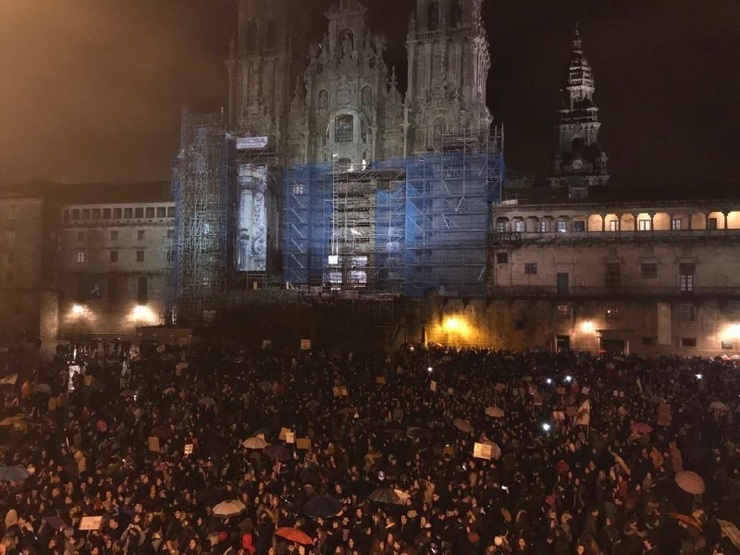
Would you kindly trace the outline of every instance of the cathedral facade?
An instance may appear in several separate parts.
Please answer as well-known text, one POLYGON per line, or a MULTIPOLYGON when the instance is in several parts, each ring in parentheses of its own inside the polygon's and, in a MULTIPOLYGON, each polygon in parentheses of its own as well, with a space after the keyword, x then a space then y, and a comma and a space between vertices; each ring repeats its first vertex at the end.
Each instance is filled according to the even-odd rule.
POLYGON ((393 159, 432 149, 441 135, 452 134, 479 136, 489 132, 492 120, 486 104, 486 85, 490 64, 489 47, 481 16, 481 0, 418 0, 410 19, 407 40, 408 68, 406 94, 400 93, 395 68, 389 68, 385 60, 386 38, 367 27, 365 7, 356 0, 341 0, 326 13, 328 28, 319 42, 310 43, 301 30, 291 32, 290 21, 301 20, 295 13, 303 9, 286 0, 241 0, 239 4, 239 32, 232 44, 228 63, 230 82, 229 124, 235 131, 251 136, 264 136, 279 155, 282 165, 341 161, 342 165, 368 165, 376 161, 393 159))

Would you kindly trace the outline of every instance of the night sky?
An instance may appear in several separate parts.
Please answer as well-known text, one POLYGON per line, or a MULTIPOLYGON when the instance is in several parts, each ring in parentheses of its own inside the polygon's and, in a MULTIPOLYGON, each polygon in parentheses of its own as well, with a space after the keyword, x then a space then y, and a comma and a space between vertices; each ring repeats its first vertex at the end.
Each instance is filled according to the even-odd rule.
MULTIPOLYGON (((487 0, 484 7, 493 60, 489 89, 489 106, 506 128, 506 165, 543 178, 549 172, 555 118, 575 20, 580 20, 585 52, 593 67, 602 122, 601 142, 609 157, 614 184, 671 184, 688 189, 709 181, 734 183, 732 190, 740 194, 740 2, 736 0, 487 0)), ((185 103, 200 111, 218 110, 227 100, 224 59, 235 22, 232 0, 0 0, 0 111, 0 179, 3 183, 40 179, 60 181, 132 181, 166 179, 178 145, 180 107, 185 103)), ((386 32, 389 39, 388 63, 405 72, 404 47, 406 27, 414 0, 365 0, 373 30, 386 32)), ((310 25, 318 39, 323 30, 323 13, 332 2, 325 0, 304 0, 313 7, 310 25)))

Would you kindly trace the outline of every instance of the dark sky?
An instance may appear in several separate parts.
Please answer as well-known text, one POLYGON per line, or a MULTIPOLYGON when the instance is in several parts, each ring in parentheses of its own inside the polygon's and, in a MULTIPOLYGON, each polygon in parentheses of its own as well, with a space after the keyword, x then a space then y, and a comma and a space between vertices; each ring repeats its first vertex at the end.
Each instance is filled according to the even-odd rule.
MULTIPOLYGON (((574 21, 580 20, 586 54, 593 66, 603 125, 601 139, 616 180, 627 184, 670 183, 692 188, 705 181, 739 182, 740 170, 740 0, 487 0, 484 7, 493 59, 489 104, 497 119, 505 121, 507 166, 540 176, 547 175, 552 148, 552 132, 574 21)), ((124 181, 168 178, 170 161, 177 150, 180 106, 187 103, 199 110, 217 110, 226 102, 225 55, 234 24, 232 0, 0 0, 0 146, 0 181, 52 180, 77 181, 124 181)), ((403 68, 405 30, 414 0, 366 0, 372 28, 386 32, 391 43, 387 61, 403 68)), ((319 33, 329 0, 300 0, 314 7, 312 27, 319 33)))

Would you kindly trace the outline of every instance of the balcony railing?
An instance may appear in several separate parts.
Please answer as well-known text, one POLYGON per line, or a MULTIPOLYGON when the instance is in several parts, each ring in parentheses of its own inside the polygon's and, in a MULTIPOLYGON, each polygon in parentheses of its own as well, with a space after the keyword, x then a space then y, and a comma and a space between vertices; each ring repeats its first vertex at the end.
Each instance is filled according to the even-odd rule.
POLYGON ((564 242, 583 241, 681 241, 711 238, 715 239, 740 238, 740 229, 718 229, 714 230, 700 229, 692 230, 669 230, 589 231, 547 232, 490 232, 489 237, 490 243, 500 245, 516 243, 560 241, 564 242))
POLYGON ((493 285, 488 295, 495 298, 536 298, 547 299, 551 298, 574 299, 630 299, 657 298, 678 299, 682 298, 691 299, 695 298, 706 299, 733 299, 740 300, 740 287, 720 286, 714 286, 696 287, 691 290, 683 291, 677 286, 673 287, 609 287, 587 286, 570 286, 566 288, 559 288, 555 286, 497 286, 493 285))

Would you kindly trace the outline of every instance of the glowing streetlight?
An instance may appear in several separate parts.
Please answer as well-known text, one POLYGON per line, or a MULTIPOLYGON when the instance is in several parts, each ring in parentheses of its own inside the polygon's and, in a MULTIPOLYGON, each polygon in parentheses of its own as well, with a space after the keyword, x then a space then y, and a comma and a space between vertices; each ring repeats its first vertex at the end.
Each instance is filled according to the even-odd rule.
POLYGON ((581 326, 581 331, 585 333, 592 333, 595 331, 595 327, 593 323, 589 320, 582 322, 581 326))

